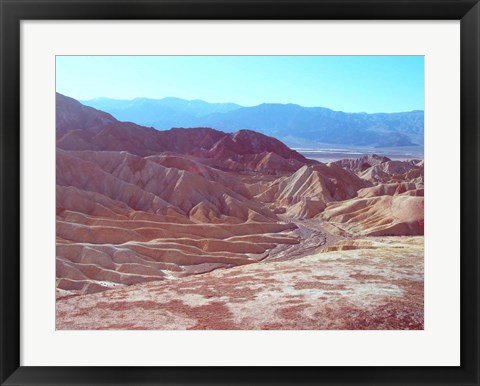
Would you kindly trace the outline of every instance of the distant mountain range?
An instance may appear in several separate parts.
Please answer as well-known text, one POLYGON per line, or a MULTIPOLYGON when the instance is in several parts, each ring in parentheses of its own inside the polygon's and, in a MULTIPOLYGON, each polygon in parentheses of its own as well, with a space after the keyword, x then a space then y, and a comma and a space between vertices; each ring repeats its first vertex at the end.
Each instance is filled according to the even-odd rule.
POLYGON ((102 98, 82 101, 83 104, 109 113, 121 121, 127 121, 161 130, 165 130, 175 127, 209 127, 228 132, 245 129, 257 131, 277 138, 292 147, 315 147, 321 144, 329 144, 355 146, 388 147, 423 145, 424 123, 424 111, 367 114, 363 113, 345 113, 321 107, 304 107, 293 104, 280 104, 266 103, 251 107, 245 107, 232 103, 210 103, 200 100, 185 100, 178 98, 169 97, 161 99, 138 98, 131 100, 121 100, 102 98))

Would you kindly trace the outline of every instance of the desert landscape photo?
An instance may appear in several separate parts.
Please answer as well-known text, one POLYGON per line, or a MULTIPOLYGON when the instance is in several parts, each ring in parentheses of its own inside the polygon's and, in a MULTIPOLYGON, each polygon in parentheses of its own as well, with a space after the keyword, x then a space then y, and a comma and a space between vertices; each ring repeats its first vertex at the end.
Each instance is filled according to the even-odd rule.
POLYGON ((66 330, 423 330, 424 320, 424 57, 410 56, 56 56, 56 330, 66 330))

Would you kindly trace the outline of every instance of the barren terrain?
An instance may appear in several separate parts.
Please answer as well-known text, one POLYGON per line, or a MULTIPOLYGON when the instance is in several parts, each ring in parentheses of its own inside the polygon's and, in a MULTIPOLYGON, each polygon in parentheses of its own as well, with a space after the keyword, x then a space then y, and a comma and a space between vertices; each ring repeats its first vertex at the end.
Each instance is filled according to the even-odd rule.
POLYGON ((423 237, 386 237, 384 238, 362 239, 332 247, 332 251, 281 262, 266 262, 193 276, 181 279, 141 284, 84 296, 75 296, 59 301, 57 305, 57 328, 66 329, 307 329, 423 329, 423 237))
POLYGON ((115 120, 112 116, 57 94, 57 229, 57 329, 423 329, 423 160, 396 161, 373 155, 325 164, 307 159, 275 139, 252 131, 243 130, 230 134, 208 128, 176 129, 161 131, 115 120))

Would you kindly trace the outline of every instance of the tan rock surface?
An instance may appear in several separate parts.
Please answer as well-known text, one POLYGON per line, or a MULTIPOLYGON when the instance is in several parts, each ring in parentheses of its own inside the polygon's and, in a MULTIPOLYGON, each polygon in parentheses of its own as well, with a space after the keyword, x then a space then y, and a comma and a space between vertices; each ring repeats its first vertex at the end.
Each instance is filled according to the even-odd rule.
POLYGON ((405 195, 399 195, 395 196, 381 196, 369 198, 357 198, 346 201, 331 203, 321 215, 323 220, 333 224, 343 231, 356 236, 382 236, 423 235, 424 229, 424 198, 405 195))

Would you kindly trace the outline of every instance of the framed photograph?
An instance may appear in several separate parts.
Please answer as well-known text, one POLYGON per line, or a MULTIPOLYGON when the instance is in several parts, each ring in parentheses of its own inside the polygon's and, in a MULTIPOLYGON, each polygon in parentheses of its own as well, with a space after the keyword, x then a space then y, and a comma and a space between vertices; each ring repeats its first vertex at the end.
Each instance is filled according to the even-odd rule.
POLYGON ((474 0, 366 1, 124 1, 1 1, 1 40, 1 374, 1 385, 80 384, 239 385, 479 384, 479 271, 478 228, 480 99, 480 5, 474 0))

